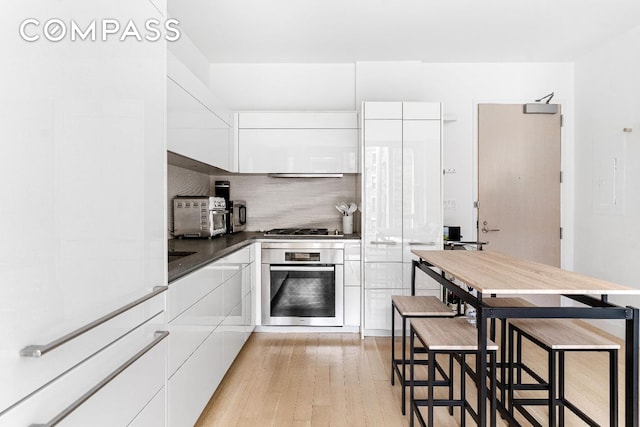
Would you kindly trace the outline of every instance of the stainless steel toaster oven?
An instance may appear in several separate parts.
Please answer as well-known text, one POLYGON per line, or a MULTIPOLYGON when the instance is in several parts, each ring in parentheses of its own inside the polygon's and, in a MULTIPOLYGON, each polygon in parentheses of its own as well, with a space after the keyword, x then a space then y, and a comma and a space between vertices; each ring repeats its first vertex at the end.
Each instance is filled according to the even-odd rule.
POLYGON ((221 197, 195 196, 179 196, 173 199, 174 229, 174 237, 209 238, 219 235, 225 234, 227 230, 227 213, 225 199, 221 197))

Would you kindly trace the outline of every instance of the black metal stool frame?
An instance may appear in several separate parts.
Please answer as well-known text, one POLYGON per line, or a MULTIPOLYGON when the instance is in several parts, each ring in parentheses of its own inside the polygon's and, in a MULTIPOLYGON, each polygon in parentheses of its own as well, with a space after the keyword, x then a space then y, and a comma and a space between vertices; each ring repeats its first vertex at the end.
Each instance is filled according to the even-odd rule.
MULTIPOLYGON (((407 326, 406 328, 407 319, 416 318, 443 318, 451 316, 423 315, 402 315, 392 300, 391 309, 391 359, 392 363, 391 368, 391 384, 395 386, 395 375, 397 375, 402 388, 402 400, 401 407, 403 415, 406 415, 406 387, 410 387, 410 381, 406 381, 406 366, 408 360, 406 356, 406 336, 407 326), (396 359, 395 354, 395 314, 396 310, 402 319, 402 359, 396 359), (398 366, 402 364, 402 369, 398 366)), ((443 376, 444 380, 439 380, 434 383, 435 386, 449 386, 446 373, 438 363, 437 365, 438 372, 443 376)), ((429 365, 429 359, 416 360, 415 363, 429 365)), ((426 353, 425 348, 419 348, 414 351, 417 353, 426 353)), ((426 385, 426 381, 419 381, 419 385, 426 385)), ((452 361, 450 361, 450 373, 451 371, 452 361)))
POLYGON ((609 352, 609 415, 610 426, 618 426, 618 349, 553 349, 516 326, 509 324, 508 379, 508 390, 509 412, 513 417, 515 408, 533 425, 543 427, 524 406, 548 405, 549 415, 546 426, 552 427, 564 425, 564 408, 568 408, 577 416, 589 426, 599 427, 600 425, 565 397, 565 352, 609 352), (548 381, 546 381, 522 361, 522 336, 547 352, 548 356, 548 381), (534 399, 514 398, 514 390, 545 390, 549 393, 547 399, 534 399), (522 384, 522 370, 527 373, 537 382, 534 384, 522 384), (556 425, 556 407, 560 407, 558 423, 556 425), (514 340, 517 347, 516 360, 514 364, 514 340), (556 378, 556 357, 558 361, 558 378, 556 378), (516 377, 514 382, 513 370, 516 369, 516 377), (559 391, 556 397, 556 386, 559 391))
MULTIPOLYGON (((443 375, 449 382, 449 399, 434 399, 435 370, 441 366, 437 363, 428 363, 428 376, 426 383, 428 395, 427 399, 415 399, 415 386, 426 385, 415 379, 415 338, 419 340, 423 350, 427 347, 411 326, 410 337, 410 403, 411 407, 410 422, 410 427, 414 427, 414 416, 422 427, 434 426, 434 406, 449 406, 449 414, 453 416, 453 408, 457 406, 461 407, 461 427, 466 427, 466 412, 470 413, 476 424, 481 425, 479 416, 466 399, 466 375, 469 375, 479 388, 478 377, 471 366, 466 363, 466 355, 472 355, 478 357, 479 352, 475 350, 427 350, 428 358, 435 361, 437 354, 447 354, 449 358, 449 375, 443 375), (460 375, 460 399, 454 399, 454 374, 452 362, 454 358, 460 363, 461 370, 460 375), (419 410, 423 406, 427 406, 427 424, 419 410)), ((496 350, 486 350, 489 357, 489 367, 495 375, 490 376, 490 385, 487 391, 490 398, 490 408, 491 412, 490 423, 492 427, 496 427, 496 410, 497 406, 496 391, 496 350)), ((486 384, 481 385, 486 388, 486 384)))

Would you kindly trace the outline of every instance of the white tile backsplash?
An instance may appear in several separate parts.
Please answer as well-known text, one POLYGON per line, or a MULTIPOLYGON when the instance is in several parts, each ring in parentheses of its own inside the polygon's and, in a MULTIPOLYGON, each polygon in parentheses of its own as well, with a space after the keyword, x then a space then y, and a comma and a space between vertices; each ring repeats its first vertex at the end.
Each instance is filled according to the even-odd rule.
MULTIPOLYGON (((339 201, 354 202, 358 203, 357 174, 345 174, 343 178, 276 178, 263 174, 225 175, 211 176, 168 164, 168 181, 167 192, 169 237, 173 228, 173 197, 180 195, 204 195, 213 196, 215 191, 214 184, 216 180, 225 180, 230 182, 231 192, 231 199, 247 200, 247 231, 259 231, 283 227, 320 227, 342 230, 342 217, 334 207, 339 201)), ((354 223, 354 232, 360 230, 359 224, 354 223)), ((359 220, 359 215, 354 218, 359 220)))
MULTIPOLYGON (((254 231, 266 230, 283 227, 325 227, 331 230, 342 230, 342 222, 341 215, 334 207, 339 201, 356 202, 356 174, 345 174, 343 178, 276 178, 262 174, 211 176, 210 181, 210 188, 214 190, 214 183, 217 179, 230 181, 231 193, 231 199, 247 200, 247 230, 254 231)), ((354 223, 354 229, 359 230, 358 225, 354 223)))

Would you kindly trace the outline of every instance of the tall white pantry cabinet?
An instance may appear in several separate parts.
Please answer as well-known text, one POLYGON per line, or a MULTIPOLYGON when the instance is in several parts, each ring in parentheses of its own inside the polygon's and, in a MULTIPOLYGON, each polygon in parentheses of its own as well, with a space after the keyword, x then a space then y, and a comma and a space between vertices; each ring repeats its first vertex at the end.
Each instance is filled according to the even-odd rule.
MULTIPOLYGON (((440 103, 406 102, 364 102, 362 106, 363 151, 362 178, 362 199, 364 311, 364 335, 387 334, 391 328, 391 295, 409 295, 411 282, 411 261, 416 258, 410 251, 414 249, 427 250, 442 249, 443 242, 442 181, 442 109, 440 103)), ((419 275, 416 294, 440 296, 440 286, 425 275, 419 275)))
POLYGON ((58 425, 63 426, 164 426, 166 422, 166 392, 167 342, 165 302, 167 288, 165 95, 166 87, 166 40, 119 40, 123 30, 104 41, 100 35, 101 19, 117 20, 123 26, 132 20, 143 33, 146 21, 168 19, 165 0, 117 0, 102 2, 36 0, 12 3, 0 16, 0 32, 3 42, 3 77, 0 81, 1 150, 0 159, 0 222, 2 226, 0 250, 0 426, 58 425), (85 28, 97 20, 97 39, 71 40, 68 32, 72 21, 85 28), (28 17, 38 22, 27 27, 28 34, 37 34, 41 38, 30 42, 20 38, 19 27, 28 17), (64 36, 55 43, 45 37, 46 22, 55 18, 49 29, 53 35, 64 36))

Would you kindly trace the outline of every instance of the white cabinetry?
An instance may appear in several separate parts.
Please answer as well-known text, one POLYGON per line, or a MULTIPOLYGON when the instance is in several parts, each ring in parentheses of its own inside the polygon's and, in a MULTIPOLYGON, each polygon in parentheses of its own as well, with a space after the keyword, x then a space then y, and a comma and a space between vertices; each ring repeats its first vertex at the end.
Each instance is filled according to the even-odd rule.
MULTIPOLYGON (((166 284, 166 163, 165 124, 166 44, 163 39, 153 42, 132 40, 120 41, 116 34, 104 41, 71 40, 69 34, 56 44, 46 40, 42 32, 44 22, 28 29, 40 33, 40 41, 28 43, 16 34, 2 42, 7 56, 15 58, 2 65, 6 78, 0 81, 3 153, 0 157, 0 191, 9 203, 0 216, 4 227, 0 252, 1 293, 0 300, 0 414, 12 406, 0 419, 0 425, 25 425, 44 422, 92 387, 121 362, 152 340, 154 330, 142 336, 133 333, 114 344, 115 340, 140 324, 126 322, 85 333, 39 358, 20 357, 21 348, 52 342, 166 284), (3 421, 24 406, 34 404, 30 420, 17 423, 3 421), (35 398, 42 393, 48 394, 41 407, 35 398)), ((87 8, 84 1, 72 0, 57 3, 55 12, 69 27, 70 17, 78 23, 88 23, 99 17, 140 24, 152 18, 163 21, 167 13, 165 2, 142 0, 99 2, 87 8)), ((160 384, 155 378, 128 382, 126 388, 137 397, 128 401, 113 425, 126 425, 152 398, 146 386, 160 384)), ((46 0, 13 4, 0 18, 7 28, 52 5, 46 0)), ((90 425, 117 415, 111 404, 91 406, 97 394, 68 417, 68 423, 91 407, 97 411, 90 425)), ((138 361, 154 371, 156 357, 165 363, 165 344, 160 343, 138 361)), ((128 369, 98 394, 106 393, 132 371, 128 369)))
POLYGON ((358 173, 358 121, 356 112, 243 112, 237 114, 237 127, 239 172, 244 173, 358 173))
MULTIPOLYGON (((102 426, 129 425, 133 420, 137 426, 149 427, 164 425, 166 410, 165 383, 166 375, 167 333, 160 331, 166 326, 164 294, 159 294, 97 327, 101 331, 88 339, 97 343, 108 341, 99 335, 110 333, 113 342, 104 349, 99 349, 71 369, 7 411, 0 418, 0 426, 41 425, 59 419, 62 426, 102 426)), ((64 354, 67 349, 62 346, 36 359, 32 359, 30 365, 35 366, 49 358, 64 354)))
POLYGON ((361 249, 360 241, 346 241, 344 248, 344 326, 360 326, 361 322, 361 249))
POLYGON ((171 283, 168 296, 170 338, 169 343, 168 384, 169 426, 193 425, 206 405, 227 370, 241 349, 253 328, 251 312, 247 312, 247 300, 250 308, 253 273, 253 249, 249 246, 197 270, 171 283))
MULTIPOLYGON (((365 102, 362 107, 363 117, 363 234, 365 313, 364 332, 377 333, 390 330, 390 295, 410 294, 412 249, 430 250, 442 248, 442 230, 441 105, 437 103, 403 102, 365 102)), ((418 294, 439 295, 439 284, 430 280, 422 280, 417 284, 418 294)))
POLYGON ((182 63, 171 53, 171 52, 167 52, 167 149, 172 152, 209 165, 232 172, 237 172, 236 150, 231 123, 232 119, 231 115, 204 84, 182 63))

